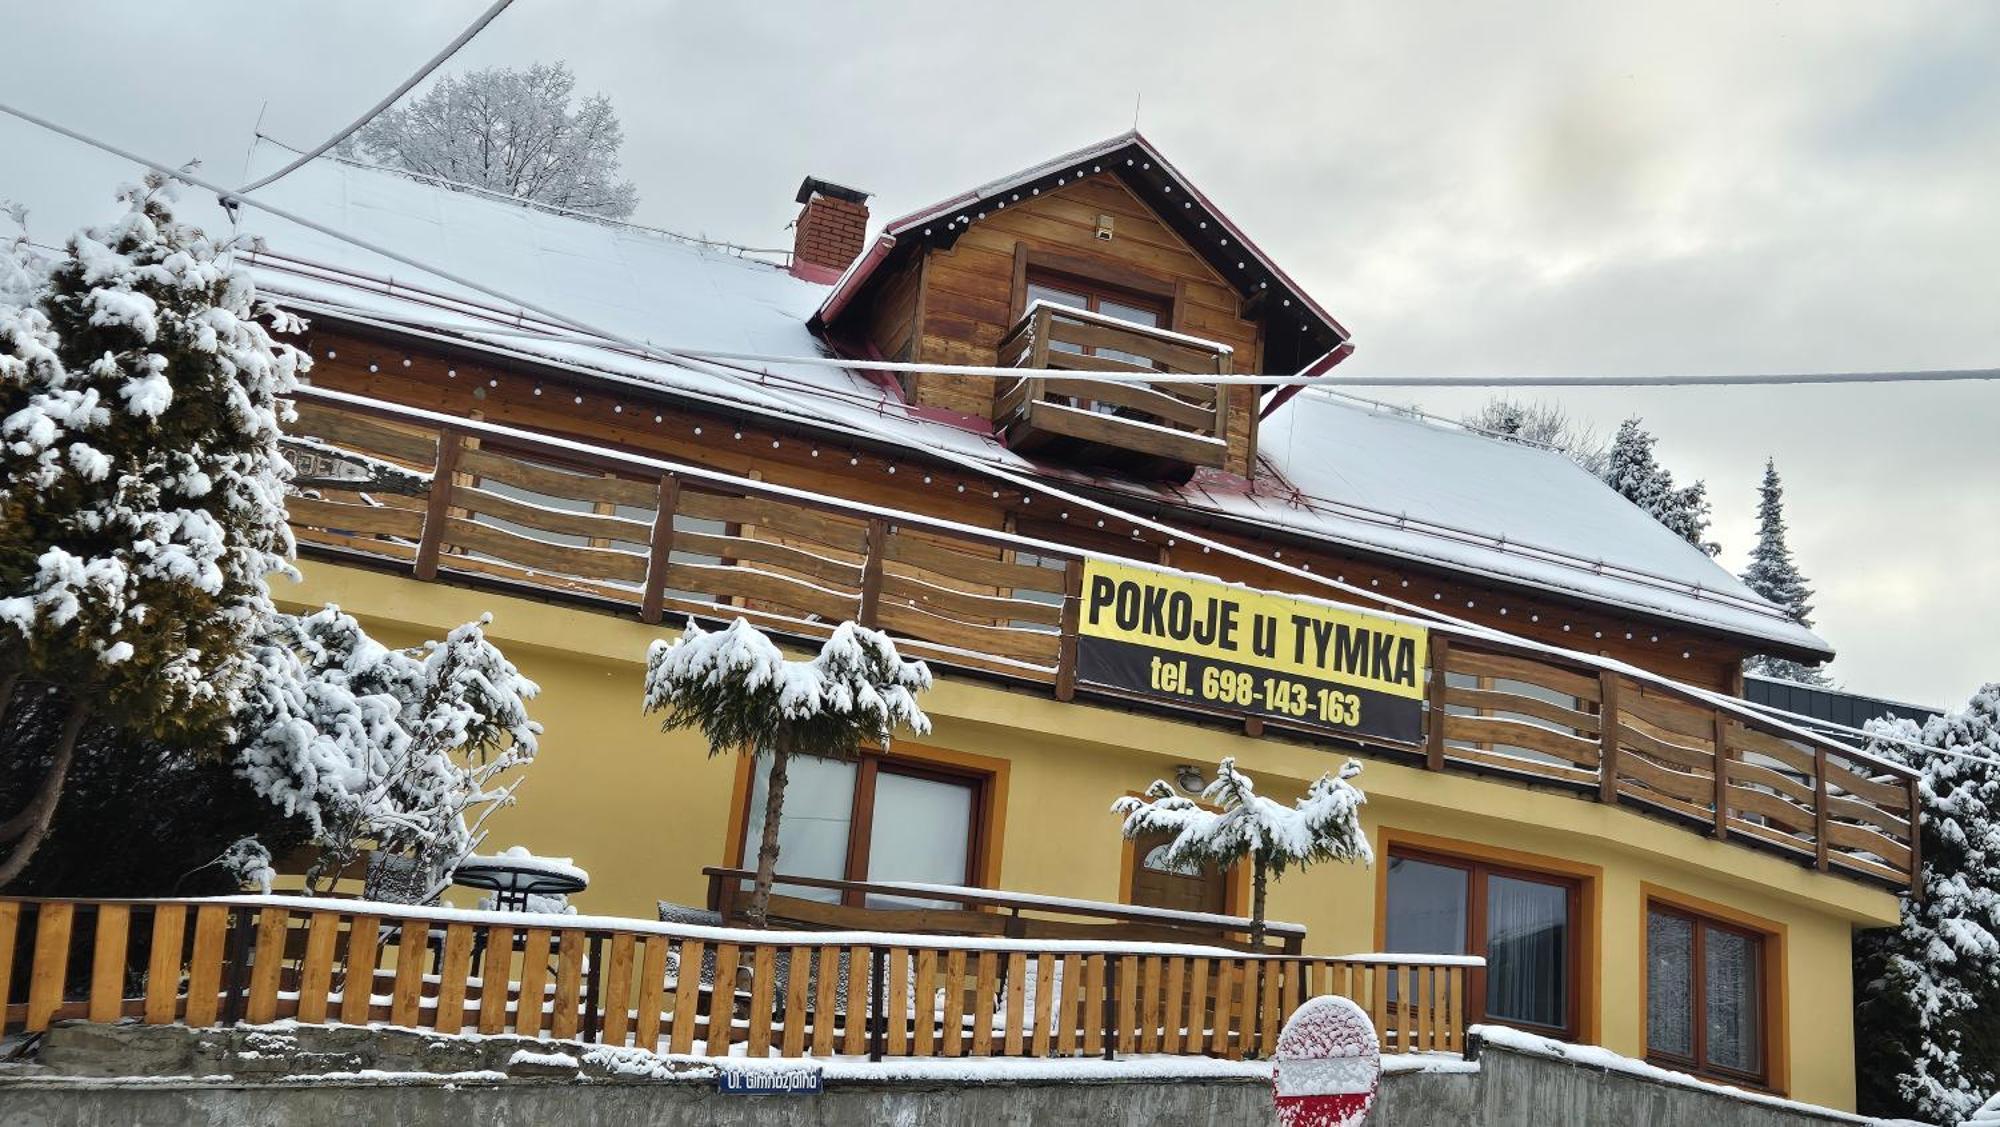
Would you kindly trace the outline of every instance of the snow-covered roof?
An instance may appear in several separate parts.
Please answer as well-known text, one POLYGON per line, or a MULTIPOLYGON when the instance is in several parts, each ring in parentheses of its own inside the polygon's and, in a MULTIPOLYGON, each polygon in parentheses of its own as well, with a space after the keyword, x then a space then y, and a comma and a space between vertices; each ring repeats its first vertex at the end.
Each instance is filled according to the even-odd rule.
MULTIPOLYGON (((924 450, 944 449, 1020 472, 1123 494, 1133 500, 1184 507, 1327 543, 1666 618, 1796 650, 1830 654, 1827 644, 1758 597, 1711 560, 1556 454, 1316 394, 1300 396, 1261 424, 1262 467, 1253 488, 1205 473, 1183 486, 1136 483, 1028 461, 1007 448, 977 421, 948 420, 905 404, 892 382, 835 367, 767 362, 719 365, 669 362, 575 338, 528 312, 251 208, 240 221, 263 245, 250 259, 262 288, 311 314, 336 315, 673 393, 693 400, 924 450)), ((829 291, 762 261, 655 231, 558 214, 323 157, 258 192, 257 198, 609 331, 659 347, 818 357, 825 352, 807 325, 829 291)), ((273 167, 289 154, 262 144, 252 163, 273 167)))

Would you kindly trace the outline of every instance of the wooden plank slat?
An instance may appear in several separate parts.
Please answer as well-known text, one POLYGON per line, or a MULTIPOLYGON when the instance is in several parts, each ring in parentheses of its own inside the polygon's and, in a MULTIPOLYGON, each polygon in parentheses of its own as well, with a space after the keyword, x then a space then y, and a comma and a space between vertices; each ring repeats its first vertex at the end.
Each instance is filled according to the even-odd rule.
POLYGON ((447 925, 438 973, 437 1005, 434 1019, 435 1027, 440 1033, 456 1033, 463 1028, 474 935, 474 929, 470 924, 452 923, 447 925))
POLYGON ((1189 975, 1187 994, 1187 1034, 1184 1044, 1190 1053, 1202 1052, 1208 1043, 1205 1035, 1207 1030, 1207 1000, 1210 989, 1212 960, 1205 958, 1192 959, 1189 975))
POLYGON ((1413 1010, 1409 972, 1410 968, 1405 965, 1398 965, 1393 971, 1396 983, 1393 1011, 1393 1025, 1398 1052, 1410 1052, 1412 1043, 1411 1030, 1411 1018, 1413 1010))
POLYGON ((1662 695, 1657 687, 1649 687, 1645 690, 1625 694, 1622 706, 1627 713, 1666 733, 1703 742, 1712 739, 1714 708, 1662 695))
POLYGON ((1830 784, 1890 811, 1908 812, 1910 807, 1905 783, 1885 782, 1867 778, 1840 764, 1829 762, 1827 766, 1827 779, 1830 784))
POLYGON ((673 589, 711 593, 720 597, 746 598, 774 603, 782 608, 804 614, 818 614, 824 617, 846 618, 855 616, 859 595, 828 589, 786 576, 753 568, 703 564, 676 561, 667 568, 667 585, 673 589))
POLYGON ((1503 712, 1529 716, 1571 729, 1579 736, 1595 736, 1599 734, 1599 717, 1539 698, 1509 692, 1446 684, 1445 703, 1453 706, 1470 707, 1491 712, 1503 712))
MULTIPOLYGON (((182 904, 163 904, 155 907, 148 967, 144 1021, 148 1024, 171 1024, 177 1016, 186 925, 186 906, 182 904)), ((0 1015, 5 1009, 17 904, 0 903, 0 1015)))
POLYGON ((1434 985, 1431 980, 1430 967, 1418 966, 1410 968, 1412 994, 1406 997, 1406 1004, 1414 1005, 1412 1040, 1406 1051, 1427 1051, 1430 1047, 1433 993, 1434 985))
POLYGON ((256 933, 248 999, 244 1012, 246 1020, 254 1025, 272 1022, 277 1016, 277 996, 284 960, 284 954, 288 933, 289 911, 284 908, 263 908, 256 915, 256 933))
POLYGON ((781 1038, 781 1055, 790 1058, 803 1056, 806 1044, 809 1014, 808 996, 811 979, 812 948, 796 945, 791 948, 788 956, 785 1007, 781 1038))
POLYGON ((676 531, 673 550, 693 554, 718 557, 732 564, 759 563, 771 565, 783 573, 792 573, 841 590, 858 588, 863 573, 859 563, 830 558, 777 540, 711 534, 688 531, 676 531))
POLYGON ((993 1049, 993 1022, 997 997, 998 975, 998 957, 994 951, 981 951, 977 954, 975 994, 975 1003, 971 1010, 974 1021, 971 1055, 978 1057, 991 1056, 993 1049))
POLYGON ((297 419, 283 428, 287 436, 311 436, 330 444, 427 470, 436 462, 436 436, 377 422, 325 405, 301 400, 293 402, 297 419))
POLYGON ((204 904, 196 909, 196 924, 189 964, 189 984, 185 1020, 191 1028, 214 1026, 219 1008, 219 994, 230 909, 224 905, 204 904))
POLYGON ((1451 672, 1519 681, 1549 689, 1561 695, 1575 698, 1581 703, 1601 703, 1601 685, 1596 673, 1586 674, 1522 657, 1473 651, 1455 643, 1451 648, 1448 668, 1451 672))
MULTIPOLYGON (((707 1032, 706 1056, 726 1056, 734 1038, 734 1016, 736 1001, 737 975, 741 954, 740 946, 735 943, 716 943, 715 973, 710 998, 710 1011, 707 1032)), ((752 1014, 751 1027, 755 1026, 755 1015, 752 1014)))
POLYGON ((665 993, 665 979, 669 941, 665 936, 645 936, 640 942, 638 986, 636 996, 637 1019, 634 1027, 633 1042, 635 1047, 651 1052, 659 1052, 665 993))
POLYGON ((428 929, 427 921, 406 919, 400 921, 390 1021, 394 1025, 412 1028, 419 1026, 422 976, 428 929))
POLYGON ((301 1023, 318 1024, 325 1022, 329 1007, 336 947, 340 925, 340 916, 333 912, 314 912, 308 919, 306 948, 301 962, 297 1018, 301 1023))
POLYGON ((980 625, 938 616, 917 607, 885 602, 878 607, 877 624, 879 628, 924 641, 984 654, 1055 666, 1062 640, 1056 632, 980 625))
POLYGON ((915 957, 915 986, 913 1000, 914 1042, 913 1051, 915 1056, 926 1057, 934 1055, 936 1039, 935 1016, 937 952, 930 949, 918 951, 915 957))
POLYGON ((948 1057, 955 1057, 962 1054, 964 1046, 964 1026, 966 991, 966 952, 959 949, 952 949, 946 956, 945 984, 941 1054, 948 1057))
POLYGON ((651 523, 605 513, 553 508, 471 486, 459 485, 454 488, 453 505, 479 517, 502 520, 547 533, 604 539, 639 544, 649 544, 652 532, 651 523))
POLYGON ((1630 750, 1635 750, 1672 765, 1698 770, 1706 774, 1712 770, 1713 756, 1708 746, 1694 747, 1670 741, 1634 723, 1621 723, 1619 727, 1620 742, 1630 750))
POLYGON ((1642 783, 1653 789, 1686 801, 1702 804, 1704 811, 1713 794, 1712 778, 1704 774, 1699 775, 1656 764, 1649 759, 1636 755, 1626 755, 1621 758, 1620 771, 1623 781, 1642 783))
POLYGON ((422 534, 423 514, 419 511, 397 507, 339 503, 293 495, 284 499, 288 518, 294 524, 312 525, 324 529, 353 533, 399 536, 414 539, 422 534))
POLYGON ((1018 441, 1013 435, 1051 434, 1152 455, 1197 466, 1221 467, 1228 449, 1221 439, 1152 426, 1049 401, 1031 401, 1025 405, 1025 417, 1010 429, 1010 441, 1018 441))
POLYGON ((1268 1055, 1274 1047, 1282 1021, 1280 997, 1280 983, 1282 963, 1261 959, 1256 961, 1262 978, 1259 1011, 1258 1038, 1255 1050, 1261 1055, 1268 1055))
POLYGON ((1230 1047, 1229 1027, 1231 1023, 1232 1001, 1236 979, 1235 963, 1231 960, 1220 960, 1215 963, 1213 1002, 1213 1026, 1209 1049, 1211 1055, 1227 1057, 1230 1047))
POLYGON ((632 978, 638 942, 632 933, 620 932, 612 936, 609 958, 606 962, 602 1002, 603 1010, 600 1032, 601 1042, 613 1046, 624 1046, 631 1031, 632 978))
POLYGON ((1002 623, 1021 622, 1051 626, 1059 625, 1062 607, 1053 603, 972 593, 935 585, 915 578, 892 573, 884 573, 881 597, 936 614, 964 616, 976 620, 1002 623))
POLYGON ((1079 955, 1073 953, 1064 955, 1061 966, 1061 985, 1055 1013, 1055 1049, 1059 1056, 1073 1056, 1077 1052, 1080 1027, 1087 1019, 1087 1015, 1080 1013, 1082 997, 1082 960, 1079 955))
POLYGON ((564 545, 537 539, 464 518, 452 516, 444 520, 443 541, 453 546, 525 567, 596 579, 638 584, 646 578, 647 557, 641 554, 615 549, 564 545))
POLYGON ((1814 758, 1811 752, 1778 737, 1745 725, 1731 727, 1730 738, 1736 749, 1773 758, 1802 775, 1810 776, 1813 772, 1814 758))
POLYGON ((868 1020, 874 1001, 869 995, 868 979, 869 954, 866 948, 855 946, 848 948, 848 990, 842 1051, 848 1055, 859 1055, 867 1051, 868 1020))
MULTIPOLYGON (((358 915, 350 921, 347 951, 343 969, 342 996, 339 1020, 348 1025, 366 1025, 369 1021, 375 969, 377 962, 380 919, 371 915, 358 915)), ((201 962, 200 947, 200 915, 197 919, 196 952, 190 968, 198 968, 201 962)), ((198 994, 191 980, 189 1007, 191 1014, 198 994)))
POLYGON ((463 450, 458 459, 457 470, 480 479, 490 479, 528 492, 593 504, 619 505, 650 509, 657 499, 655 483, 559 470, 527 461, 490 447, 463 450))
POLYGON ((1907 871, 1911 860, 1911 851, 1908 846, 1888 836, 1867 828, 1830 820, 1825 826, 1829 843, 1840 848, 1875 854, 1899 869, 1907 871))
POLYGON ((580 1004, 583 999, 583 982, 582 973, 588 936, 580 930, 567 928, 561 931, 557 946, 555 985, 549 1029, 552 1036, 558 1039, 568 1039, 576 1036, 580 1025, 580 1004))
MULTIPOLYGON (((11 991, 13 979, 15 949, 18 941, 21 904, 17 901, 0 901, 0 1036, 8 1032, 7 1016, 13 1001, 11 991)), ((154 1024, 164 1023, 152 1017, 154 1011, 149 1008, 147 1022, 154 1024)), ((152 996, 151 992, 156 978, 149 978, 149 1001, 152 996)), ((170 1015, 165 1021, 172 1020, 170 1015)))
POLYGON ((1028 1017, 1034 1029, 1029 1049, 1032 1056, 1042 1058, 1049 1056, 1052 1043, 1052 1024, 1059 1020, 1061 1008, 1061 992, 1055 977, 1055 958, 1050 952, 1038 954, 1035 965, 1035 1003, 1028 1017))
POLYGON ((36 927, 30 972, 25 1031, 45 1032, 61 1002, 69 958, 70 935, 74 916, 74 904, 49 900, 40 904, 36 914, 36 927))
POLYGON ((1006 1002, 1004 1017, 1004 1052, 1009 1056, 1021 1056, 1024 1042, 1026 958, 1024 952, 1014 951, 1008 954, 1006 1002))
POLYGON ((525 931, 521 961, 520 984, 514 1032, 530 1037, 538 1036, 544 1024, 543 1008, 547 998, 552 942, 550 929, 530 927, 525 931))
POLYGON ((1141 961, 1141 972, 1139 978, 1139 1024, 1138 1051, 1142 1053, 1156 1053, 1159 1049, 1161 1030, 1162 977, 1163 973, 1162 960, 1159 956, 1148 956, 1141 961))
POLYGON ((1152 417, 1151 421, 1164 425, 1173 425, 1203 433, 1214 433, 1215 413, 1212 408, 1206 408, 1136 383, 1111 383, 1052 376, 1042 382, 1047 393, 1092 400, 1133 410, 1152 417))
POLYGON ((484 1036, 506 1032, 509 997, 513 982, 514 943, 515 929, 509 926, 492 926, 487 931, 487 942, 481 957, 482 992, 480 1001, 477 1028, 484 1036))
POLYGON ((1137 956, 1118 956, 1115 990, 1116 1035, 1114 1051, 1124 1053, 1136 1052, 1137 1040, 1137 999, 1142 987, 1137 956))
POLYGON ((1085 957, 1084 986, 1080 1016, 1082 1027, 1082 1050, 1085 1055, 1096 1056, 1102 1051, 1104 1044, 1104 997, 1108 956, 1101 954, 1092 954, 1085 957))
POLYGON ((817 974, 814 1007, 812 1019, 812 1055, 822 1057, 830 1055, 833 1051, 836 1026, 837 990, 839 978, 840 948, 832 946, 823 946, 817 949, 817 974))
POLYGON ((1600 741, 1569 735, 1529 723, 1498 718, 1476 717, 1446 714, 1444 728, 1447 739, 1525 749, 1557 757, 1580 768, 1594 769, 1600 764, 1600 741))
MULTIPOLYGON (((1064 588, 1063 570, 997 559, 989 547, 981 554, 933 541, 915 533, 898 528, 890 535, 886 547, 886 559, 939 575, 1002 589, 1060 594, 1064 588)), ((982 547, 967 543, 966 549, 982 547)))
POLYGON ((1177 956, 1169 959, 1166 963, 1164 1025, 1161 1051, 1171 1056, 1182 1052, 1185 979, 1190 959, 1177 956))
POLYGON ((676 1054, 688 1054, 692 1049, 701 993, 701 971, 704 959, 705 944, 699 940, 683 940, 678 944, 669 1051, 676 1054))
POLYGON ((122 1012, 125 982, 125 966, 131 922, 129 906, 122 904, 103 904, 98 907, 92 957, 88 1020, 95 1022, 112 1022, 118 1020, 122 1012))
POLYGON ((752 1059, 760 1059, 768 1055, 773 1027, 775 1000, 775 961, 776 949, 769 944, 755 944, 752 951, 751 993, 748 1011, 747 1052, 752 1059))

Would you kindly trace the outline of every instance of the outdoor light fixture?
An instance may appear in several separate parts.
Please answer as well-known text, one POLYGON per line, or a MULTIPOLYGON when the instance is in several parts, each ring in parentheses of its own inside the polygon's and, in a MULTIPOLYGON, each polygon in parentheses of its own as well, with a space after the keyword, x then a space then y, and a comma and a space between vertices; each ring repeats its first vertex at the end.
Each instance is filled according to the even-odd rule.
POLYGON ((1193 765, 1182 765, 1177 768, 1176 779, 1178 786, 1185 792, 1192 794, 1200 793, 1205 788, 1205 782, 1201 769, 1193 765))

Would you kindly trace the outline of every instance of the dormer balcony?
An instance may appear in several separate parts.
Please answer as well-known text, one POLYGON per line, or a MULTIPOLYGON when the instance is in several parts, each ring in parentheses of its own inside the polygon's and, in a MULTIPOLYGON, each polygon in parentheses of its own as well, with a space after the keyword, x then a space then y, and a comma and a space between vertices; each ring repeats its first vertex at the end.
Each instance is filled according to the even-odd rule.
POLYGON ((1223 467, 1226 453, 1226 397, 1214 386, 1197 383, 1143 382, 1107 383, 1043 374, 1053 370, 1145 377, 1168 375, 1226 376, 1232 369, 1232 350, 1227 345, 1048 301, 1034 301, 998 347, 1000 364, 1034 371, 1001 388, 995 407, 994 422, 1011 449, 1059 461, 1116 468, 1144 476, 1184 481, 1197 467, 1223 467))

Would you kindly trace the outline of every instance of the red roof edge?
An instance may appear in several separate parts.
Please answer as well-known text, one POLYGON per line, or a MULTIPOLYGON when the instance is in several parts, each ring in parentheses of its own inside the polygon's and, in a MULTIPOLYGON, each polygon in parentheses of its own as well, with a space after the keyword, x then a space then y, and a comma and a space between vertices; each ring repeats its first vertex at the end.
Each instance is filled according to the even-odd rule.
POLYGON ((820 331, 837 318, 863 286, 880 262, 885 259, 896 244, 895 235, 885 232, 836 279, 832 280, 833 288, 809 322, 811 328, 820 331))
MULTIPOLYGON (((1324 374, 1353 354, 1354 346, 1351 340, 1345 340, 1306 367, 1299 375, 1307 377, 1317 377, 1324 374)), ((1270 396, 1258 416, 1266 419, 1306 386, 1302 384, 1289 384, 1280 387, 1270 396)))

